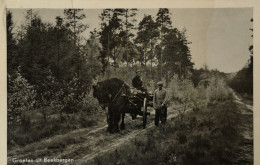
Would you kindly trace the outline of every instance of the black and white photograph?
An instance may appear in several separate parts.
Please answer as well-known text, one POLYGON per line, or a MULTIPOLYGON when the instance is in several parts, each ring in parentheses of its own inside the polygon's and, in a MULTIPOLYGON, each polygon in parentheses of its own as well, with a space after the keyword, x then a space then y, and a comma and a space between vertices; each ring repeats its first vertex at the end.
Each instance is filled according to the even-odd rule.
POLYGON ((18 8, 5 8, 5 15, 7 86, 7 117, 7 164, 32 164, 127 165, 254 165, 253 99, 254 87, 253 83, 254 37, 254 7, 228 8, 143 8, 137 5, 136 8, 18 8))

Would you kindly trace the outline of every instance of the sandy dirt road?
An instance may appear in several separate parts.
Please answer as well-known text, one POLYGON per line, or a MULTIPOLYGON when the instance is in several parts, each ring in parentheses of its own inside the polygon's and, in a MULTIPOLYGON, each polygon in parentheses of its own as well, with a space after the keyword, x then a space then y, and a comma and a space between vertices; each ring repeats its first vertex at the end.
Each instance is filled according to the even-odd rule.
POLYGON ((243 99, 234 92, 233 93, 234 97, 237 104, 237 106, 241 113, 241 125, 240 130, 243 137, 242 141, 237 149, 237 152, 239 156, 239 159, 237 160, 237 164, 253 164, 253 143, 254 139, 253 132, 253 105, 248 104, 243 101, 243 99))

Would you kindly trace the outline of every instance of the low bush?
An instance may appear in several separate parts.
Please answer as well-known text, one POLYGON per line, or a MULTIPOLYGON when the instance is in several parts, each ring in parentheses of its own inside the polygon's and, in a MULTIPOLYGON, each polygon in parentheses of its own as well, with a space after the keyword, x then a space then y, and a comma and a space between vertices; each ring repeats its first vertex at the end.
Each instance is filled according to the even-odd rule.
POLYGON ((35 105, 36 101, 35 100, 36 96, 36 92, 34 88, 34 86, 30 85, 26 79, 20 74, 19 67, 17 72, 16 72, 16 76, 12 77, 8 74, 8 80, 12 85, 8 86, 8 96, 7 94, 8 100, 7 114, 8 120, 8 126, 17 125, 22 125, 25 127, 29 127, 30 125, 30 112, 34 110, 35 105))
POLYGON ((197 88, 195 88, 191 80, 187 79, 179 79, 178 76, 174 76, 170 83, 169 84, 168 89, 169 93, 169 100, 172 102, 176 102, 181 105, 179 106, 181 107, 177 108, 177 109, 180 115, 178 116, 182 119, 184 115, 185 112, 189 109, 193 109, 194 111, 198 111, 206 106, 206 90, 205 88, 201 86, 197 88))
POLYGON ((80 103, 82 108, 82 112, 86 113, 87 114, 93 114, 98 113, 103 111, 103 109, 101 109, 101 108, 97 100, 97 99, 92 96, 92 93, 91 93, 87 95, 82 99, 82 101, 80 103))
POLYGON ((206 94, 208 102, 209 103, 214 103, 218 101, 222 102, 227 100, 231 100, 233 96, 233 94, 231 90, 226 84, 226 82, 222 79, 212 78, 208 87, 206 90, 206 94))

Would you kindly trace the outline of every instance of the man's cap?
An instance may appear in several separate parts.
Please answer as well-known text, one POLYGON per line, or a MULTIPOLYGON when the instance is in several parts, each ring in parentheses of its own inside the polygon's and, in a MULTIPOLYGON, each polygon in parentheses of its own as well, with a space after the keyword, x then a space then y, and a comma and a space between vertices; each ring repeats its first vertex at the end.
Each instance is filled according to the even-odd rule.
POLYGON ((157 84, 157 85, 162 86, 163 84, 162 80, 161 82, 160 80, 157 84))

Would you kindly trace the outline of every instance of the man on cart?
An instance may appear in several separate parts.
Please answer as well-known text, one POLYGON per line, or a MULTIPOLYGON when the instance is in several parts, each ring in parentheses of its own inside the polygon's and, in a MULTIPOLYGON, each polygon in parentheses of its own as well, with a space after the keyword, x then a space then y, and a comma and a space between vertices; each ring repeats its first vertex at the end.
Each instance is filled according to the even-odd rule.
MULTIPOLYGON (((144 98, 147 98, 148 92, 146 91, 148 90, 143 87, 143 84, 141 76, 141 70, 137 70, 136 73, 136 74, 132 80, 132 85, 136 90, 134 92, 135 95, 139 101, 143 102, 144 98)), ((132 119, 135 119, 137 115, 137 114, 142 115, 141 109, 142 105, 143 104, 138 104, 137 111, 137 112, 132 114, 132 119)))
POLYGON ((138 90, 143 91, 141 92, 146 92, 146 90, 143 86, 143 84, 141 76, 141 70, 137 70, 136 73, 136 74, 132 80, 132 86, 138 90))

